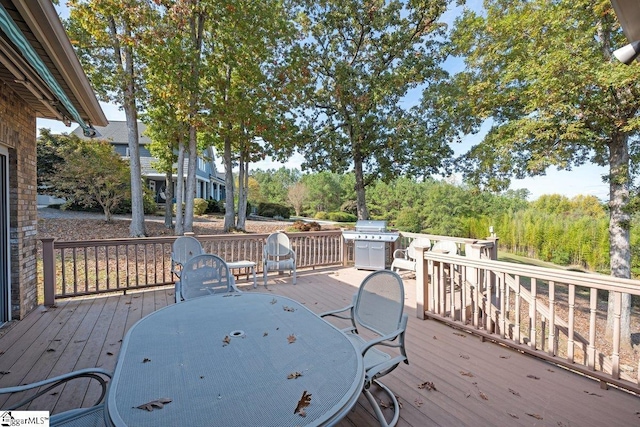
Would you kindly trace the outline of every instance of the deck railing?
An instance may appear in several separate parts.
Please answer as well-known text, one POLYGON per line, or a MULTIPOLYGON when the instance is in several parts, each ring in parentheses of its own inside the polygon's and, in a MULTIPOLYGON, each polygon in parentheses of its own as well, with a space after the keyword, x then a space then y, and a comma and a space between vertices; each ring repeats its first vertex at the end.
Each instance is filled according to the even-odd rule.
MULTIPOLYGON (((437 319, 480 336, 582 373, 599 380, 603 388, 611 384, 639 393, 639 357, 633 350, 630 336, 621 336, 622 294, 640 295, 640 281, 595 274, 517 264, 488 259, 437 253, 419 247, 417 259, 425 259, 416 266, 416 297, 418 317, 437 319), (607 297, 610 293, 614 296, 613 328, 607 329, 607 297)), ((483 244, 470 244, 467 251, 480 253, 486 249, 483 244)))
MULTIPOLYGON (((176 237, 90 240, 86 241, 56 241, 52 239, 42 239, 42 268, 45 305, 53 305, 56 298, 69 297, 129 290, 173 284, 174 278, 171 272, 171 247, 176 237)), ((288 234, 296 255, 297 268, 303 268, 344 264, 349 257, 340 230, 333 231, 305 232, 288 234)), ((267 234, 196 235, 206 252, 217 254, 228 262, 244 260, 256 262, 256 272, 262 272, 262 251, 267 234)))

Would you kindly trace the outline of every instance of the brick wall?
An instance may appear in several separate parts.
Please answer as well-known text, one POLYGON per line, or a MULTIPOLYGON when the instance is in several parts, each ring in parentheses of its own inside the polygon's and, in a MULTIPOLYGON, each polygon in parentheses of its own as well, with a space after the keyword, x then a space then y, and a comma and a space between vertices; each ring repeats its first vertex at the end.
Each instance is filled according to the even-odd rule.
POLYGON ((0 80, 0 144, 9 148, 9 179, 11 278, 11 305, 13 318, 21 318, 37 306, 36 266, 37 244, 37 191, 36 170, 37 166, 36 151, 36 121, 35 112, 3 82, 0 80))

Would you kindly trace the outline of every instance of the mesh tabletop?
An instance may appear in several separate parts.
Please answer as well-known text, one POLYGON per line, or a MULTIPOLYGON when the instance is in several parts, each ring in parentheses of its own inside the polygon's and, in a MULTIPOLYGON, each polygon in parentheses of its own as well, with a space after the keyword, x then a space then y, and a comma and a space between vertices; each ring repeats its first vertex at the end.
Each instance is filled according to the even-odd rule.
POLYGON ((344 416, 355 403, 361 390, 364 376, 362 359, 354 346, 343 333, 294 300, 275 295, 247 293, 228 296, 218 295, 202 297, 164 308, 140 320, 129 332, 124 340, 108 398, 108 411, 115 425, 143 426, 281 426, 330 425, 344 416), (135 407, 160 398, 170 398, 172 402, 150 412, 135 407), (305 408, 306 417, 293 413, 304 391, 311 394, 311 404, 305 408), (288 375, 297 372, 303 375, 289 380, 288 375), (290 343, 289 336, 295 336, 295 341, 290 343))

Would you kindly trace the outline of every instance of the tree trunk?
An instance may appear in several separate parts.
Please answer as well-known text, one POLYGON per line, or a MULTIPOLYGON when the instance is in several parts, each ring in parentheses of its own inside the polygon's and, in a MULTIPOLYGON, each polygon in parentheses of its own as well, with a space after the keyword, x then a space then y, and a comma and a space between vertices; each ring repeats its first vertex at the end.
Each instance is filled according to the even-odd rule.
POLYGON ((238 185, 238 211, 236 229, 240 230, 245 231, 247 205, 248 187, 248 170, 249 162, 241 159, 239 167, 238 185))
POLYGON ((165 228, 173 228, 173 215, 172 211, 173 189, 173 184, 172 171, 167 171, 165 179, 165 201, 164 218, 165 228))
POLYGON ((175 235, 179 236, 184 234, 184 223, 183 218, 184 218, 182 206, 184 198, 184 163, 185 151, 184 142, 181 137, 178 142, 177 178, 176 197, 176 212, 175 235))
MULTIPOLYGON (((629 183, 630 179, 629 168, 628 135, 619 133, 612 137, 609 147, 609 155, 610 173, 609 177, 610 199, 609 203, 610 213, 609 235, 610 239, 610 260, 612 276, 622 278, 630 278, 631 255, 630 250, 630 215, 626 209, 629 199, 629 183)), ((623 294, 620 331, 621 346, 631 347, 630 317, 631 299, 630 294, 623 294)), ((613 332, 614 314, 614 294, 610 293, 608 302, 607 335, 611 336, 613 332)))
POLYGON ((196 179, 197 157, 197 136, 195 127, 191 124, 189 134, 189 145, 188 150, 189 154, 185 200, 184 229, 185 232, 193 232, 194 203, 194 199, 196 195, 196 179))
MULTIPOLYGON (((134 60, 132 48, 128 46, 123 47, 119 44, 115 22, 112 18, 110 21, 111 33, 114 44, 114 58, 125 76, 125 81, 123 85, 123 107, 126 119, 128 131, 128 144, 130 160, 130 182, 132 219, 130 225, 130 237, 142 237, 146 235, 144 217, 143 193, 139 147, 137 115, 134 60)), ((124 31, 125 35, 130 36, 132 31, 127 27, 124 31)))
POLYGON ((360 153, 355 153, 354 157, 355 185, 356 198, 357 208, 357 216, 359 220, 365 220, 369 219, 368 208, 367 210, 365 187, 363 169, 363 162, 360 153))
POLYGON ((231 144, 229 133, 226 133, 224 141, 224 153, 225 175, 225 188, 226 186, 225 203, 224 232, 230 232, 235 226, 235 217, 234 194, 234 183, 232 170, 233 164, 232 165, 231 144))

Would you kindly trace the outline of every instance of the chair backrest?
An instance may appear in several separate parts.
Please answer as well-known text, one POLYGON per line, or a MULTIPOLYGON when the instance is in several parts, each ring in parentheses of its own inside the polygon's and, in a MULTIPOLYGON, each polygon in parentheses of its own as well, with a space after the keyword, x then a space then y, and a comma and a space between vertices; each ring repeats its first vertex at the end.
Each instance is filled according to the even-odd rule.
POLYGON ((202 254, 204 252, 202 247, 200 243, 196 238, 189 236, 179 236, 174 242, 172 246, 172 259, 174 263, 181 264, 185 264, 188 260, 194 256, 202 254))
POLYGON ((417 238, 412 241, 407 249, 407 255, 409 259, 414 260, 416 259, 416 246, 422 246, 426 248, 424 249, 430 249, 431 245, 431 242, 429 238, 417 238))
POLYGON ((222 293, 236 292, 234 281, 232 276, 225 261, 217 255, 209 254, 202 254, 191 258, 183 266, 180 281, 180 292, 184 300, 200 296, 222 293))
POLYGON ((440 240, 433 245, 432 251, 440 251, 445 252, 449 254, 455 255, 459 253, 457 243, 453 241, 445 240, 440 240))
POLYGON ((277 232, 269 235, 266 240, 264 248, 264 252, 265 258, 276 258, 287 257, 291 254, 291 250, 290 241, 287 235, 281 232, 277 232))
POLYGON ((355 297, 354 306, 354 318, 357 324, 380 335, 386 335, 399 329, 402 320, 404 305, 404 289, 402 278, 395 272, 388 270, 379 270, 368 275, 363 281, 355 297))

